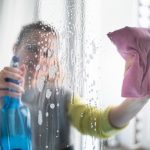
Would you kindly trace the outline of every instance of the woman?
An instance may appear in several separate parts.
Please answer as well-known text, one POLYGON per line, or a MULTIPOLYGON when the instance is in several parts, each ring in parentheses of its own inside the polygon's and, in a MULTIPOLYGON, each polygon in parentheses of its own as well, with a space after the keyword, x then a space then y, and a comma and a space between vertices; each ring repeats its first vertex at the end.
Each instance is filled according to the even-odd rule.
MULTIPOLYGON (((113 107, 110 106, 103 110, 95 107, 90 106, 84 103, 83 102, 80 97, 73 94, 61 87, 60 83, 63 79, 58 60, 56 56, 58 45, 58 35, 54 29, 54 28, 39 21, 35 23, 24 26, 18 38, 18 40, 14 46, 14 55, 17 55, 20 59, 20 68, 15 68, 7 67, 3 68, 0 72, 0 96, 8 95, 14 97, 22 95, 22 99, 25 104, 29 107, 31 113, 32 135, 32 144, 34 150, 41 150, 45 149, 54 150, 61 150, 74 149, 69 140, 70 123, 77 128, 80 132, 84 134, 88 134, 92 136, 103 138, 107 138, 111 136, 118 131, 126 127, 129 122, 143 107, 148 101, 148 97, 139 98, 139 99, 128 98, 123 101, 120 105, 113 107), (18 85, 11 83, 5 82, 6 77, 15 79, 21 81, 22 84, 18 85), (17 91, 16 93, 4 90, 4 88, 12 88, 17 91)), ((129 68, 131 61, 129 60, 125 68, 129 68)))

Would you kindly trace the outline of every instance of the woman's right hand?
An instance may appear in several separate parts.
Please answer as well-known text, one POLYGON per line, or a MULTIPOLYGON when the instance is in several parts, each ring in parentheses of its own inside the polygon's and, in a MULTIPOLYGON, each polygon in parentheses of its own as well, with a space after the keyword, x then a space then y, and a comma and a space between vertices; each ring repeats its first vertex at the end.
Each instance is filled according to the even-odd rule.
POLYGON ((19 68, 5 67, 0 71, 0 97, 4 96, 8 95, 6 96, 16 97, 21 96, 24 91, 24 80, 26 69, 25 70, 25 65, 23 65, 19 68), (18 84, 11 82, 5 81, 6 78, 9 78, 19 81, 20 84, 18 84), (15 90, 17 92, 9 91, 11 90, 7 90, 5 89, 9 89, 7 88, 15 90))

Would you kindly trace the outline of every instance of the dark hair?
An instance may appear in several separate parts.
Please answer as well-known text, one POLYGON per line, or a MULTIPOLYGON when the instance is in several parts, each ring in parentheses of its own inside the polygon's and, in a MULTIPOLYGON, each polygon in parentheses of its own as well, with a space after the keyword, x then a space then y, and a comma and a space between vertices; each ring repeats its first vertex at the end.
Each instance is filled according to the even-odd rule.
POLYGON ((44 32, 48 32, 52 33, 56 38, 57 36, 57 32, 54 28, 54 27, 48 24, 43 23, 45 22, 39 21, 37 22, 35 22, 22 27, 22 30, 21 30, 17 40, 16 45, 18 47, 24 38, 25 37, 26 37, 28 33, 35 31, 33 30, 38 30, 44 32))

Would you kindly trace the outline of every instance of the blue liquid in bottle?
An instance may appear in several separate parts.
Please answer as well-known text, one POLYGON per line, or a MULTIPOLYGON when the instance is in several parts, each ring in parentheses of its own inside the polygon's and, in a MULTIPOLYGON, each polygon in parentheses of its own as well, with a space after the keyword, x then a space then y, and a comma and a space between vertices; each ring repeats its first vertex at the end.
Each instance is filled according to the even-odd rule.
MULTIPOLYGON (((30 113, 28 108, 24 105, 23 104, 21 100, 21 97, 16 98, 8 96, 3 96, 5 97, 2 97, 3 102, 3 106, 0 111, 0 138, 1 150, 32 150, 31 132, 30 117, 30 113)), ((19 58, 15 56, 14 56, 12 60, 12 65, 13 67, 17 67, 18 66, 19 58)), ((8 82, 12 82, 18 84, 19 84, 19 82, 15 80, 8 78, 6 78, 7 83, 8 82)), ((14 92, 16 92, 12 89, 7 89, 5 90, 10 90, 14 92)))

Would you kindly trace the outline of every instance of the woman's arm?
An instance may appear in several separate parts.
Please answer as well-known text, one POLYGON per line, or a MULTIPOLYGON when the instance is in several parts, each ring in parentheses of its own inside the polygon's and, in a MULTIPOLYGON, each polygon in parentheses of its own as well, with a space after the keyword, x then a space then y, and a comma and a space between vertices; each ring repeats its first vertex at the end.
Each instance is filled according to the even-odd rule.
POLYGON ((68 116, 73 126, 75 126, 81 133, 86 134, 97 137, 103 138, 107 138, 115 134, 119 131, 123 129, 129 122, 143 107, 146 103, 147 103, 148 99, 147 97, 139 99, 133 99, 129 98, 123 101, 121 104, 114 107, 110 106, 104 109, 102 109, 88 105, 82 101, 80 97, 77 97, 75 95, 69 103, 68 108, 68 116))
POLYGON ((121 128, 127 125, 132 118, 139 112, 148 101, 148 97, 143 97, 145 98, 128 98, 124 100, 121 104, 115 107, 112 107, 109 114, 109 120, 112 126, 119 128, 121 128))

